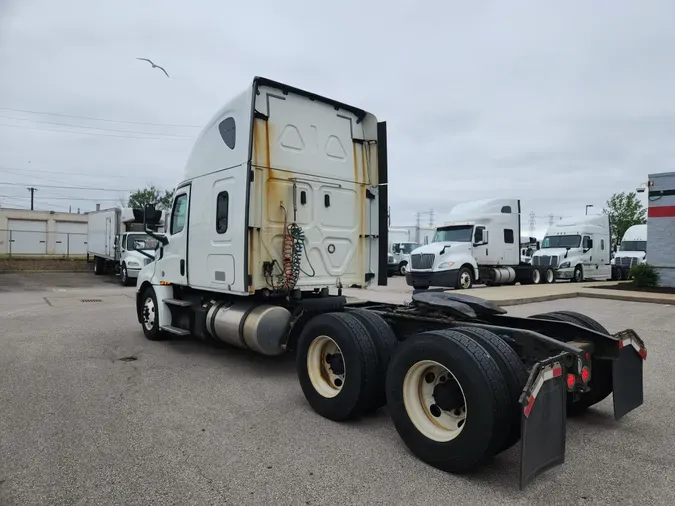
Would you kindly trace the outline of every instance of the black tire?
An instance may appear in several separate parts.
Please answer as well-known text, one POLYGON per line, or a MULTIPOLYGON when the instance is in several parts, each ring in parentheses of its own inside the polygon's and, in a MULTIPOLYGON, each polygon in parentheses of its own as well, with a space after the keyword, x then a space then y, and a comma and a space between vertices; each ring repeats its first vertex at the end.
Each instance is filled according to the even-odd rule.
POLYGON ((510 414, 508 410, 509 396, 503 375, 495 361, 481 345, 465 335, 451 330, 442 330, 420 333, 400 344, 390 363, 386 380, 388 408, 397 432, 411 452, 424 462, 439 469, 456 473, 468 471, 481 463, 503 433, 500 421, 507 419, 510 414), (460 384, 469 411, 461 430, 457 436, 447 441, 438 441, 426 436, 412 421, 404 401, 404 381, 409 371, 418 363, 427 360, 435 362, 448 369, 460 384))
POLYGON ((99 257, 94 257, 93 267, 93 271, 95 275, 103 275, 105 272, 105 265, 104 260, 99 257))
POLYGON ((413 289, 416 290, 428 290, 430 286, 431 285, 425 284, 413 284, 413 289))
MULTIPOLYGON (((132 283, 128 275, 128 271, 126 265, 127 264, 123 264, 120 271, 120 281, 123 286, 130 286, 133 284, 132 283)), ((134 285, 136 280, 135 279, 133 283, 134 285)))
POLYGON ((398 343, 396 336, 391 328, 383 318, 379 315, 363 309, 356 309, 347 313, 356 317, 367 330, 375 346, 378 356, 379 370, 377 380, 379 384, 376 401, 372 408, 377 409, 385 405, 386 401, 385 387, 386 373, 391 358, 396 350, 398 343))
POLYGON ((400 276, 405 276, 405 275, 407 268, 407 262, 403 261, 398 266, 397 270, 397 274, 402 275, 400 276))
POLYGON ((625 272, 623 268, 619 267, 617 270, 617 280, 622 281, 626 279, 626 277, 625 272))
POLYGON ((325 313, 312 318, 302 330, 298 342, 296 366, 300 384, 306 399, 312 408, 320 415, 331 420, 340 421, 357 417, 363 413, 371 411, 377 403, 378 385, 380 389, 382 384, 378 377, 382 375, 376 346, 367 329, 356 317, 346 313, 325 313), (342 356, 345 379, 336 396, 328 397, 323 395, 313 386, 308 369, 308 356, 311 343, 321 336, 327 336, 338 346, 342 356))
POLYGON ((544 272, 544 273, 542 277, 542 283, 546 284, 555 283, 556 279, 555 277, 555 273, 552 268, 547 268, 544 272))
MULTIPOLYGON (((613 383, 612 360, 597 359, 593 357, 591 359, 591 378, 588 384, 590 391, 585 393, 579 394, 568 393, 567 398, 567 413, 572 416, 576 416, 582 414, 591 406, 598 403, 603 400, 611 394, 613 390, 613 383)), ((553 320, 562 321, 576 324, 582 327, 609 335, 609 332, 600 323, 589 317, 580 313, 569 311, 554 312, 535 315, 553 320)))
POLYGON ((519 441, 521 434, 521 411, 519 401, 520 396, 528 378, 526 368, 514 350, 496 334, 486 329, 475 327, 455 327, 451 330, 459 332, 477 341, 492 357, 499 367, 504 377, 510 396, 508 407, 509 419, 503 428, 504 434, 504 440, 492 454, 496 455, 510 448, 519 441))
POLYGON ((583 269, 581 265, 577 265, 574 270, 573 277, 571 280, 573 282, 582 282, 584 278, 583 277, 583 269))
POLYGON ((456 289, 468 289, 472 288, 475 281, 473 271, 471 268, 464 266, 460 268, 456 284, 456 289), (462 286, 463 283, 467 286, 462 286))
POLYGON ((149 340, 154 341, 160 341, 165 339, 169 336, 160 330, 159 326, 158 307, 157 298, 153 287, 149 286, 143 293, 142 300, 142 317, 144 320, 142 327, 145 337, 149 340), (154 311, 148 307, 148 300, 152 301, 152 305, 154 311), (152 323, 146 322, 146 319, 152 319, 152 323))

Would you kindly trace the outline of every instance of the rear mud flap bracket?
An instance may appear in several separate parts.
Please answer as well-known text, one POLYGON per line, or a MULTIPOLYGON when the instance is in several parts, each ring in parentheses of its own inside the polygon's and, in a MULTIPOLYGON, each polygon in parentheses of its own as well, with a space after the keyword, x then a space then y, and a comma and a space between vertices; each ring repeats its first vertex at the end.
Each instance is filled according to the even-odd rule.
POLYGON ((564 463, 565 457, 566 425, 566 388, 564 363, 565 353, 536 364, 528 380, 520 400, 521 408, 521 458, 519 484, 521 491, 541 473, 553 467, 564 463))

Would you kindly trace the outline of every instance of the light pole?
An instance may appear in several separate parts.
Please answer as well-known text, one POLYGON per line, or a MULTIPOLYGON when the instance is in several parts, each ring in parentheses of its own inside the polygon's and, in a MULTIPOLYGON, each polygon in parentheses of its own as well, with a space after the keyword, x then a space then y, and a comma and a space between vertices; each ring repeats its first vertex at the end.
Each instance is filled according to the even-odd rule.
POLYGON ((588 209, 589 207, 593 207, 593 205, 586 205, 585 214, 588 215, 588 209))

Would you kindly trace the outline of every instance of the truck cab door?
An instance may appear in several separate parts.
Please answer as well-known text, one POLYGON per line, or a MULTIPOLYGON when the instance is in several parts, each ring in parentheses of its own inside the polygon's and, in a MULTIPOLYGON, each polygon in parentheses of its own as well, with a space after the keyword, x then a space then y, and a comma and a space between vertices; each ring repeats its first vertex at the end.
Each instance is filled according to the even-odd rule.
POLYGON ((582 245, 582 263, 587 270, 591 269, 597 262, 593 262, 594 255, 593 242, 590 236, 585 235, 587 236, 583 236, 582 245))
POLYGON ((177 189, 175 194, 170 217, 170 224, 167 236, 169 243, 163 247, 163 255, 161 260, 160 271, 161 280, 180 285, 188 285, 187 258, 187 242, 189 230, 189 223, 190 193, 191 187, 188 185, 177 189))

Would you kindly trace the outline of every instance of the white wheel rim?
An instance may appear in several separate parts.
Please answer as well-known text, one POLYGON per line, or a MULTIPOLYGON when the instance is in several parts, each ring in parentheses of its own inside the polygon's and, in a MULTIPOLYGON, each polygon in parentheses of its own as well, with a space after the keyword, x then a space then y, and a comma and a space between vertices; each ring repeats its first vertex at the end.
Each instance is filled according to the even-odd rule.
POLYGON ((549 283, 553 281, 553 276, 554 278, 553 271, 549 270, 548 270, 546 274, 546 279, 549 283))
POLYGON ((328 398, 332 398, 338 395, 344 386, 345 378, 345 370, 344 357, 340 348, 330 337, 323 335, 316 337, 309 346, 307 358, 307 368, 310 381, 315 390, 322 396, 328 398))
POLYGON ((156 314, 156 310, 154 302, 151 297, 147 297, 144 303, 143 315, 144 321, 144 325, 147 330, 152 330, 155 322, 156 314))
POLYGON ((127 276, 127 272, 126 268, 127 267, 123 268, 122 273, 122 277, 123 281, 126 281, 127 276))
POLYGON ((429 439, 439 442, 447 442, 456 438, 462 431, 465 425, 467 411, 465 395, 461 386, 454 375, 445 367, 436 361, 424 360, 413 365, 407 372, 403 382, 403 400, 406 411, 411 421, 420 433, 429 439), (445 406, 438 406, 438 401, 434 396, 434 391, 440 385, 445 385, 450 388, 457 387, 461 394, 460 407, 455 402, 455 407, 445 406))
POLYGON ((406 272, 406 266, 404 265, 400 267, 400 271, 404 276, 406 272))
POLYGON ((541 278, 540 272, 538 270, 534 270, 533 273, 533 282, 536 284, 540 282, 541 278))
POLYGON ((460 276, 460 286, 465 289, 469 287, 471 283, 471 277, 469 273, 465 271, 460 276))

